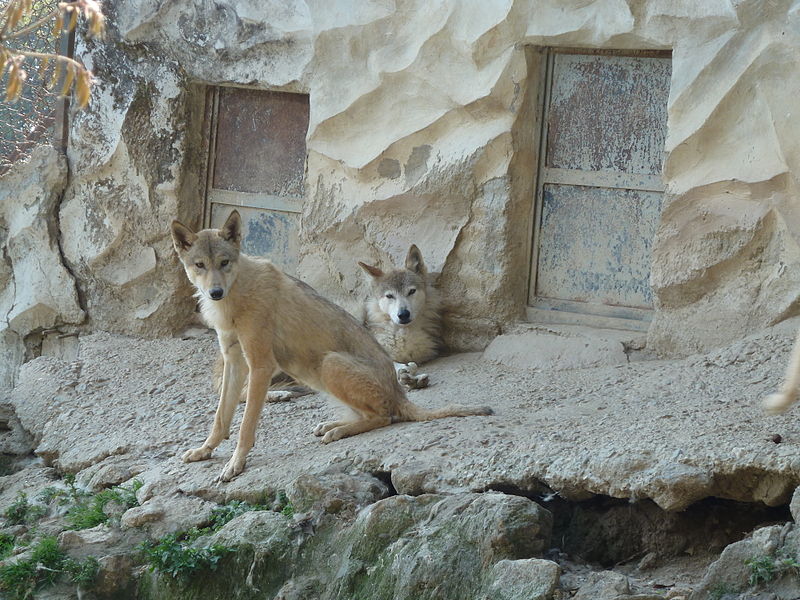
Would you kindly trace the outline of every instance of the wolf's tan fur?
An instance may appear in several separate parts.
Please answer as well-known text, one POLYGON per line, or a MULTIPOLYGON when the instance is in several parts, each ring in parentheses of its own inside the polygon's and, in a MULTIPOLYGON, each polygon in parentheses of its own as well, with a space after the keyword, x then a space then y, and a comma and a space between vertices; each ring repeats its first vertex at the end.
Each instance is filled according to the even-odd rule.
POLYGON ((800 387, 800 331, 798 331, 797 337, 794 343, 793 349, 788 363, 783 385, 778 393, 772 394, 766 397, 763 401, 764 408, 769 412, 775 414, 780 413, 788 409, 798 399, 798 387, 800 387))
POLYGON ((241 221, 237 211, 233 211, 221 229, 207 229, 197 233, 175 220, 172 224, 173 243, 189 279, 196 288, 204 318, 216 330, 224 362, 220 399, 210 434, 201 446, 183 453, 184 462, 208 459, 222 440, 228 438, 231 421, 246 376, 247 380, 246 404, 236 449, 219 477, 226 482, 243 471, 247 455, 254 444, 256 427, 271 376, 281 370, 314 389, 330 393, 353 410, 355 418, 318 424, 314 431, 326 443, 388 425, 394 421, 421 421, 445 417, 492 414, 488 407, 450 407, 434 411, 423 410, 409 401, 397 380, 391 359, 365 328, 346 312, 320 296, 308 285, 283 273, 266 260, 240 254, 241 221))

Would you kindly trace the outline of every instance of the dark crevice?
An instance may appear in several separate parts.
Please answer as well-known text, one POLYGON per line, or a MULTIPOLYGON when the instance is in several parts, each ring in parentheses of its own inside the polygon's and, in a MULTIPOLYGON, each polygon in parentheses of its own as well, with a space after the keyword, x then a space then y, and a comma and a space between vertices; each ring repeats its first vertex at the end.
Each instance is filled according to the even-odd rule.
POLYGON ((377 479, 383 482, 388 488, 388 493, 387 497, 395 496, 399 495, 391 480, 391 471, 374 471, 370 473, 370 474, 377 479))
POLYGON ((495 492, 528 498, 547 507, 546 502, 557 495, 554 491, 544 484, 536 482, 536 484, 527 489, 522 488, 513 484, 505 483, 496 483, 487 485, 485 488, 478 490, 479 493, 486 492, 495 492))
POLYGON ((590 562, 609 567, 649 554, 661 559, 690 554, 719 552, 729 545, 742 539, 756 528, 792 520, 787 506, 770 507, 715 498, 707 498, 680 512, 665 511, 649 499, 636 502, 606 497, 598 497, 582 502, 569 502, 557 497, 543 505, 554 515, 552 545, 566 554, 590 562))
POLYGON ((628 562, 650 554, 661 560, 688 554, 717 553, 729 545, 741 540, 754 530, 760 527, 792 520, 788 505, 769 507, 762 504, 741 502, 711 497, 702 500, 679 512, 665 511, 650 499, 634 501, 599 495, 584 501, 567 501, 545 485, 538 482, 525 488, 506 483, 490 484, 478 492, 498 492, 527 498, 540 504, 551 512, 554 519, 551 543, 554 549, 576 559, 609 567, 628 562))

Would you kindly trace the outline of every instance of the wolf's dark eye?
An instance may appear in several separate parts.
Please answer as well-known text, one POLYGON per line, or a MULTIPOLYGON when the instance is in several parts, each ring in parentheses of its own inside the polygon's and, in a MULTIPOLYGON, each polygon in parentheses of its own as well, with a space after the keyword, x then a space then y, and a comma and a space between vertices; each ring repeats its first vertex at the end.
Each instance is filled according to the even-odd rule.
POLYGON ((414 294, 417 290, 414 288, 413 288, 409 290, 407 295, 410 296, 414 294))
POLYGON ((393 299, 396 297, 392 294, 388 293, 385 295, 387 299, 393 299))
POLYGON ((228 265, 229 264, 229 260, 225 259, 226 260, 222 260, 220 264, 221 264, 221 267, 224 267, 228 265))
POLYGON ((195 265, 198 269, 204 269, 205 267, 204 263, 202 262, 196 262, 195 265))

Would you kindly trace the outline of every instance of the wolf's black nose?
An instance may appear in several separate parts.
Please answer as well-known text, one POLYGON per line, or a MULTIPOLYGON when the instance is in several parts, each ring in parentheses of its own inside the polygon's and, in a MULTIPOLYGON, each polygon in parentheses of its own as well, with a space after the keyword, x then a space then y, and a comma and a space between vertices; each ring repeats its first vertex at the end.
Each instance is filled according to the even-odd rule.
POLYGON ((404 324, 410 322, 410 311, 406 309, 402 309, 404 310, 399 311, 397 316, 399 321, 404 324))
POLYGON ((209 293, 210 297, 214 300, 219 300, 223 298, 224 292, 222 288, 214 288, 209 291, 209 293))

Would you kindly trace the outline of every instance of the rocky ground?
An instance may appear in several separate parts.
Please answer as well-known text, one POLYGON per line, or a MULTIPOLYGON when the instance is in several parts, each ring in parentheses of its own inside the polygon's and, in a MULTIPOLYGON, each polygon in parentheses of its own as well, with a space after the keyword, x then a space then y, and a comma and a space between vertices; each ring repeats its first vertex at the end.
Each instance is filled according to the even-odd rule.
MULTIPOLYGON (((257 556, 281 556, 282 578, 262 582, 252 597, 286 598, 349 597, 382 598, 390 586, 398 598, 482 597, 591 598, 794 598, 800 596, 795 570, 795 534, 787 506, 800 479, 800 407, 782 416, 765 416, 758 400, 779 387, 798 321, 793 320, 725 348, 680 360, 634 360, 624 365, 566 370, 519 370, 487 361, 480 353, 444 357, 424 366, 433 385, 410 393, 412 401, 430 408, 452 403, 493 406, 496 415, 399 424, 323 446, 311 432, 317 422, 334 418, 339 408, 319 394, 266 405, 245 473, 225 485, 214 481, 233 450, 235 437, 223 443, 210 461, 183 465, 178 458, 184 449, 200 445, 209 429, 216 405, 209 373, 217 352, 213 334, 201 331, 180 339, 145 340, 99 333, 81 338, 72 360, 44 356, 23 365, 16 389, 9 395, 3 451, 21 456, 33 449, 38 459, 19 462, 0 482, 0 511, 24 491, 31 497, 73 472, 80 488, 95 491, 138 479, 138 503, 112 525, 61 539, 65 547, 84 548, 97 541, 98 555, 140 540, 207 523, 211 507, 237 500, 256 504, 287 497, 294 514, 259 511, 242 515, 214 534, 234 546, 260 547, 253 531, 291 531, 283 552, 260 550, 251 561, 231 558, 230 573, 238 563, 252 582, 259 572, 257 556), (447 577, 424 569, 457 551, 473 575, 455 597, 431 584, 447 577), (369 539, 377 514, 391 514, 392 532, 381 531, 383 543, 356 561, 354 535, 369 539), (319 548, 332 543, 339 551, 326 554, 327 575, 310 577, 296 561, 318 561, 319 548), (390 581, 373 571, 392 562, 418 566, 390 581), (759 557, 773 561, 771 576, 752 579, 759 557), (307 528, 309 521, 320 533, 312 544, 307 528), (453 532, 447 527, 453 519, 466 529, 453 532)), ((135 578, 135 563, 117 570, 135 578)))

